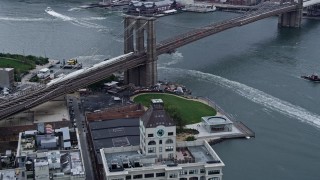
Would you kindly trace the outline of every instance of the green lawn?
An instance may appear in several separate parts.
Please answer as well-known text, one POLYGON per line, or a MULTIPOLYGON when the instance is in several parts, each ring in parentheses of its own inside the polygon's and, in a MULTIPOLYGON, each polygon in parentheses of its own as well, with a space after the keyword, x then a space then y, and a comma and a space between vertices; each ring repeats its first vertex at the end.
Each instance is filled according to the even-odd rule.
POLYGON ((20 81, 21 79, 21 75, 26 73, 30 70, 34 69, 36 66, 37 65, 43 65, 49 62, 48 59, 48 58, 33 56, 31 55, 25 56, 17 54, 1 53, 0 54, 0 68, 14 68, 15 77, 15 81, 20 81))
POLYGON ((149 93, 151 94, 145 94, 139 95, 134 98, 134 102, 137 102, 142 104, 145 106, 149 107, 151 103, 151 99, 162 99, 164 102, 165 106, 173 106, 177 108, 177 110, 181 113, 182 119, 187 123, 185 124, 190 124, 197 123, 201 121, 201 117, 206 116, 211 116, 216 115, 216 110, 209 106, 200 102, 190 100, 172 95, 168 94, 153 94, 149 93))
POLYGON ((34 66, 36 65, 32 65, 28 63, 24 63, 24 62, 18 60, 14 60, 10 58, 8 58, 0 57, 0 67, 5 68, 14 68, 16 73, 21 74, 19 73, 24 73, 36 67, 34 66))

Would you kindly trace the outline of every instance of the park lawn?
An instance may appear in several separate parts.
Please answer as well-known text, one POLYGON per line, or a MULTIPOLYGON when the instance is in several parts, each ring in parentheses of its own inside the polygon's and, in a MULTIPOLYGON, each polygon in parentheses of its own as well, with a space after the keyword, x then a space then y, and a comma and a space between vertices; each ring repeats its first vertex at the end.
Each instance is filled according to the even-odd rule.
POLYGON ((3 68, 14 68, 16 73, 18 73, 18 74, 27 72, 35 67, 36 66, 26 63, 22 62, 18 60, 14 60, 9 58, 0 57, 0 67, 3 68))
POLYGON ((209 106, 203 103, 196 101, 190 100, 180 97, 168 94, 153 93, 150 93, 146 94, 142 94, 137 96, 132 100, 135 102, 143 104, 145 106, 149 107, 151 103, 151 99, 162 99, 166 107, 167 106, 173 106, 177 108, 177 109, 181 114, 183 121, 185 121, 187 125, 188 124, 192 124, 197 123, 201 121, 201 117, 206 116, 212 116, 216 115, 216 110, 209 106))

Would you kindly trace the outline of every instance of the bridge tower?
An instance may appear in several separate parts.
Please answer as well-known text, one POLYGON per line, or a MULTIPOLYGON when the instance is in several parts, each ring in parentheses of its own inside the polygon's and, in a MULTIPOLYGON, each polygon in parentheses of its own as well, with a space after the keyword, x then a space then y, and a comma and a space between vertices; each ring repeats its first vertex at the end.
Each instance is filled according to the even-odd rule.
POLYGON ((132 83, 139 86, 149 86, 154 85, 157 81, 157 62, 156 45, 155 22, 155 18, 146 17, 138 16, 132 16, 126 15, 124 18, 124 53, 134 52, 140 54, 146 54, 145 63, 140 66, 130 69, 125 72, 125 83, 132 83))
POLYGON ((281 14, 279 17, 278 22, 278 26, 281 27, 300 27, 301 25, 302 14, 303 6, 303 0, 280 0, 282 4, 285 3, 295 3, 297 4, 297 8, 296 11, 293 11, 281 14))

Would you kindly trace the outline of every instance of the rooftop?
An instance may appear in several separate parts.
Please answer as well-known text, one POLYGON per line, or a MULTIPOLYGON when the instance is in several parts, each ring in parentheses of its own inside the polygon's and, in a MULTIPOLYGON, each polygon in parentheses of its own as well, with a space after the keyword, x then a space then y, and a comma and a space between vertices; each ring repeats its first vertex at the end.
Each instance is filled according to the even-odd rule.
POLYGON ((175 166, 182 165, 188 163, 198 163, 209 164, 222 163, 220 159, 212 149, 210 145, 205 141, 199 141, 193 144, 187 142, 183 144, 177 144, 177 149, 175 153, 175 158, 167 160, 161 159, 157 159, 157 157, 152 155, 147 156, 142 154, 141 153, 138 146, 115 148, 108 148, 104 149, 104 156, 110 172, 115 172, 122 171, 128 168, 133 168, 154 167, 152 168, 167 166, 175 166), (202 145, 201 142, 204 142, 202 145))
POLYGON ((91 132, 92 139, 94 147, 97 151, 102 148, 118 147, 125 146, 135 146, 140 144, 139 122, 139 118, 129 118, 127 119, 117 119, 104 121, 100 121, 90 122, 89 125, 91 132))
POLYGON ((152 0, 143 2, 134 0, 130 2, 135 6, 142 6, 143 3, 146 7, 152 7, 154 3, 157 6, 162 6, 169 5, 174 1, 168 0, 152 0))
POLYGON ((160 99, 152 99, 152 104, 150 108, 141 116, 141 119, 143 123, 146 128, 151 128, 156 127, 160 125, 169 126, 175 126, 175 122, 173 120, 164 109, 163 101, 160 99))
POLYGON ((70 148, 72 146, 69 146, 67 142, 71 143, 70 142, 70 132, 68 127, 64 127, 59 129, 55 129, 53 133, 48 133, 44 134, 40 133, 39 134, 37 130, 32 130, 26 131, 20 134, 18 145, 18 155, 23 155, 34 154, 39 149, 49 149, 62 150, 66 148, 70 148), (58 143, 60 137, 63 142, 67 143, 68 146, 63 146, 66 144, 60 145, 58 143), (61 133, 60 135, 54 133, 61 133))
POLYGON ((163 103, 162 99, 151 99, 152 103, 163 103))
POLYGON ((221 116, 207 116, 200 118, 204 121, 209 125, 220 125, 226 124, 230 124, 234 123, 225 116, 223 115, 221 116))
POLYGON ((14 69, 15 68, 0 68, 0 72, 1 70, 4 71, 10 71, 14 69))
POLYGON ((13 169, 9 169, 5 170, 0 170, 0 179, 3 180, 1 179, 6 180, 14 180, 16 179, 15 170, 13 169))

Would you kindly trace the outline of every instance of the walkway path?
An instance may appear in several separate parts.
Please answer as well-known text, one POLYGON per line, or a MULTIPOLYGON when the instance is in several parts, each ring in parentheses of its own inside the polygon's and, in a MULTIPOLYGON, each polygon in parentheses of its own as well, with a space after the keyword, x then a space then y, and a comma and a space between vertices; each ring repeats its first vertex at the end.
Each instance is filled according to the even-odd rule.
POLYGON ((57 60, 49 59, 49 63, 48 63, 44 65, 36 65, 36 68, 32 70, 30 70, 28 74, 22 77, 21 82, 25 84, 35 84, 31 82, 29 82, 30 78, 40 70, 44 68, 48 68, 59 62, 59 60, 57 60))

